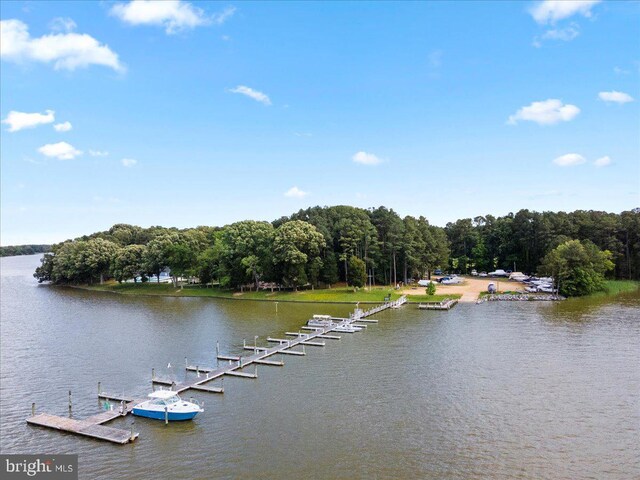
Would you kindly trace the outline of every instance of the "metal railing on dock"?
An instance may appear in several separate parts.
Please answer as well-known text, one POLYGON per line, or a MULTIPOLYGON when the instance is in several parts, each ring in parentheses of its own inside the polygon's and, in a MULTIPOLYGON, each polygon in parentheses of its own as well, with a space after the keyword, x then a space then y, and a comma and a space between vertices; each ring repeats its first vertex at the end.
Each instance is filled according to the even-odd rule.
MULTIPOLYGON (((195 373, 195 378, 179 383, 174 381, 157 378, 152 368, 152 385, 159 384, 168 386, 178 394, 191 389, 202 392, 219 394, 224 392, 224 387, 211 387, 205 385, 217 379, 222 380, 225 375, 241 378, 257 379, 257 365, 283 366, 285 362, 266 359, 276 354, 305 355, 305 346, 325 347, 324 339, 339 339, 339 336, 331 335, 332 331, 340 331, 370 316, 385 310, 399 308, 407 302, 406 295, 398 299, 364 311, 358 308, 347 318, 339 319, 328 317, 339 322, 331 322, 327 327, 316 327, 304 333, 286 332, 296 337, 289 339, 267 338, 270 342, 278 344, 271 347, 258 347, 257 342, 258 337, 254 337, 254 346, 243 344, 243 349, 254 351, 248 356, 220 355, 220 345, 216 342, 216 362, 225 362, 215 368, 189 365, 185 357, 185 370, 195 373), (254 373, 240 371, 253 363, 254 373), (300 346, 301 350, 294 348, 300 346)), ((131 413, 135 405, 145 400, 103 393, 101 389, 101 383, 98 383, 98 398, 106 401, 109 405, 109 409, 101 413, 82 419, 71 418, 72 407, 70 391, 69 394, 69 418, 44 413, 36 414, 34 404, 32 404, 32 415, 27 420, 27 424, 45 427, 120 444, 124 444, 135 440, 139 434, 133 431, 133 424, 130 431, 104 426, 103 424, 131 413), (109 401, 120 402, 112 406, 109 401)), ((356 331, 362 331, 366 325, 361 325, 356 331)))

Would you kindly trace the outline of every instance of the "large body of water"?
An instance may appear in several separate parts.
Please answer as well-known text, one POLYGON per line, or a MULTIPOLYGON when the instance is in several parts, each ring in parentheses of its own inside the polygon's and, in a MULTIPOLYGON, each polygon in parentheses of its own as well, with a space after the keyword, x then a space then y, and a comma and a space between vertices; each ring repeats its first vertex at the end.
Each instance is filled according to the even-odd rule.
MULTIPOLYGON (((242 353, 242 340, 264 342, 267 336, 283 337, 285 331, 296 330, 314 313, 347 314, 352 308, 346 305, 279 304, 279 313, 271 303, 195 298, 137 298, 38 285, 31 275, 40 256, 2 258, 1 263, 0 435, 2 453, 79 453, 81 479, 325 478, 373 478, 636 479, 640 477, 640 296, 636 294, 559 303, 512 303, 462 304, 447 312, 424 312, 411 305, 377 315, 380 323, 321 348, 307 347, 307 357, 286 356, 284 367, 260 367, 258 380, 227 378, 224 396, 193 392, 193 397, 205 402, 205 411, 192 422, 172 424, 137 418, 134 425, 141 437, 132 444, 120 446, 26 425, 33 401, 39 411, 67 415, 67 391, 73 390, 74 414, 79 417, 98 413, 97 382, 101 380, 104 390, 142 396, 150 391, 151 367, 160 375, 184 378, 184 357, 201 366, 214 365, 216 340, 226 354, 242 353)), ((134 417, 125 417, 109 425, 129 429, 134 417)))

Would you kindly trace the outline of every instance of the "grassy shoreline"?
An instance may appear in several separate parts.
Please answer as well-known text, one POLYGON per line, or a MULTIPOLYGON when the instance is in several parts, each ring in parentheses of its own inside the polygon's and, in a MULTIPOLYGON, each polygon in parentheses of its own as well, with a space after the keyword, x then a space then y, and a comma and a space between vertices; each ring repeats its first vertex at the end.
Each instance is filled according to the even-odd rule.
MULTIPOLYGON (((257 292, 253 291, 237 292, 215 288, 205 288, 190 286, 182 288, 176 288, 169 284, 140 283, 136 284, 126 283, 127 284, 108 283, 101 285, 93 285, 73 286, 77 288, 86 290, 107 292, 125 295, 144 296, 200 297, 235 300, 267 301, 272 302, 291 302, 306 303, 379 304, 384 302, 384 297, 390 295, 392 301, 397 299, 402 295, 387 287, 375 287, 370 291, 362 289, 355 292, 350 288, 339 286, 329 289, 303 290, 297 292, 287 291, 261 291, 257 292)), ((439 302, 447 298, 460 298, 461 294, 435 295, 426 295, 408 295, 408 303, 433 302, 439 302)))

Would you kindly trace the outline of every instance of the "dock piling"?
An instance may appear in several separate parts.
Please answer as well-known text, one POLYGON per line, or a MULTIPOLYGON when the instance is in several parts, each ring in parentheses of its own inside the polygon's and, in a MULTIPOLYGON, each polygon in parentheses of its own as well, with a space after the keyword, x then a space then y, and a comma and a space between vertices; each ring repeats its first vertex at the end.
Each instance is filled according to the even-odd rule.
MULTIPOLYGON (((327 335, 337 328, 353 324, 356 320, 378 322, 372 319, 361 320, 388 308, 396 308, 406 303, 406 296, 397 300, 362 312, 356 306, 356 314, 352 314, 347 318, 331 318, 340 322, 324 328, 302 327, 314 331, 303 333, 286 332, 286 334, 297 338, 289 340, 267 338, 267 341, 277 342, 279 346, 263 348, 257 346, 257 336, 254 337, 254 345, 248 346, 243 338, 244 349, 255 351, 244 360, 242 356, 230 356, 220 355, 219 341, 216 341, 217 360, 228 360, 228 366, 225 362, 218 369, 194 367, 190 366, 185 356, 185 371, 196 371, 199 378, 183 381, 179 384, 173 381, 156 378, 155 367, 151 372, 153 390, 156 384, 170 386, 171 390, 178 393, 191 389, 214 393, 224 393, 224 375, 257 379, 257 365, 283 366, 284 362, 265 359, 276 354, 306 355, 306 345, 324 346, 325 342, 312 341, 321 338, 340 339, 338 335, 327 335), (221 379, 220 387, 206 387, 204 384, 214 379, 221 379), (254 363, 254 373, 242 372, 237 370, 254 363), (302 345, 302 350, 290 350, 297 345, 302 345), (201 378, 201 372, 206 374, 206 378, 201 378)), ((112 408, 84 419, 72 418, 72 391, 68 391, 69 399, 69 418, 43 413, 36 414, 36 405, 34 401, 31 406, 31 416, 27 419, 27 423, 121 444, 135 440, 139 434, 134 431, 134 423, 130 423, 130 429, 119 429, 102 425, 132 412, 135 405, 143 400, 117 396, 111 396, 102 392, 102 384, 98 382, 98 395, 100 399, 112 399, 115 405, 120 402, 119 409, 112 408)), ((165 425, 169 420, 168 407, 164 408, 165 425)), ((449 308, 454 305, 455 300, 450 300, 449 308)))
POLYGON ((185 368, 188 367, 188 363, 186 355, 185 358, 185 368))

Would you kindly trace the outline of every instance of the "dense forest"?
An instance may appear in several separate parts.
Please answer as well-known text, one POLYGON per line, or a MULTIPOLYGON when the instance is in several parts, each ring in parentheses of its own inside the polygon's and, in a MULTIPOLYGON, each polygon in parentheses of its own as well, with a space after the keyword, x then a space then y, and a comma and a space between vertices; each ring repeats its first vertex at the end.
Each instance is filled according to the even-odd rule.
POLYGON ((62 284, 91 284, 111 277, 120 282, 135 277, 144 281, 158 279, 163 271, 170 270, 172 277, 197 277, 202 283, 217 282, 228 288, 253 288, 265 282, 294 289, 304 286, 327 286, 342 281, 357 287, 369 284, 395 284, 429 276, 435 268, 462 273, 500 268, 532 273, 545 273, 576 261, 579 250, 587 263, 596 257, 602 261, 598 274, 624 279, 640 279, 640 209, 616 214, 594 211, 556 212, 533 212, 526 210, 500 217, 487 216, 459 220, 442 228, 431 225, 425 217, 400 216, 392 210, 384 207, 365 209, 346 206, 309 208, 271 222, 241 221, 222 227, 202 226, 184 230, 160 227, 143 228, 119 223, 108 230, 53 245, 34 275, 38 280, 62 284))
POLYGON ((51 250, 51 245, 19 245, 15 246, 0 246, 0 257, 11 256, 25 255, 29 255, 48 252, 51 250))

